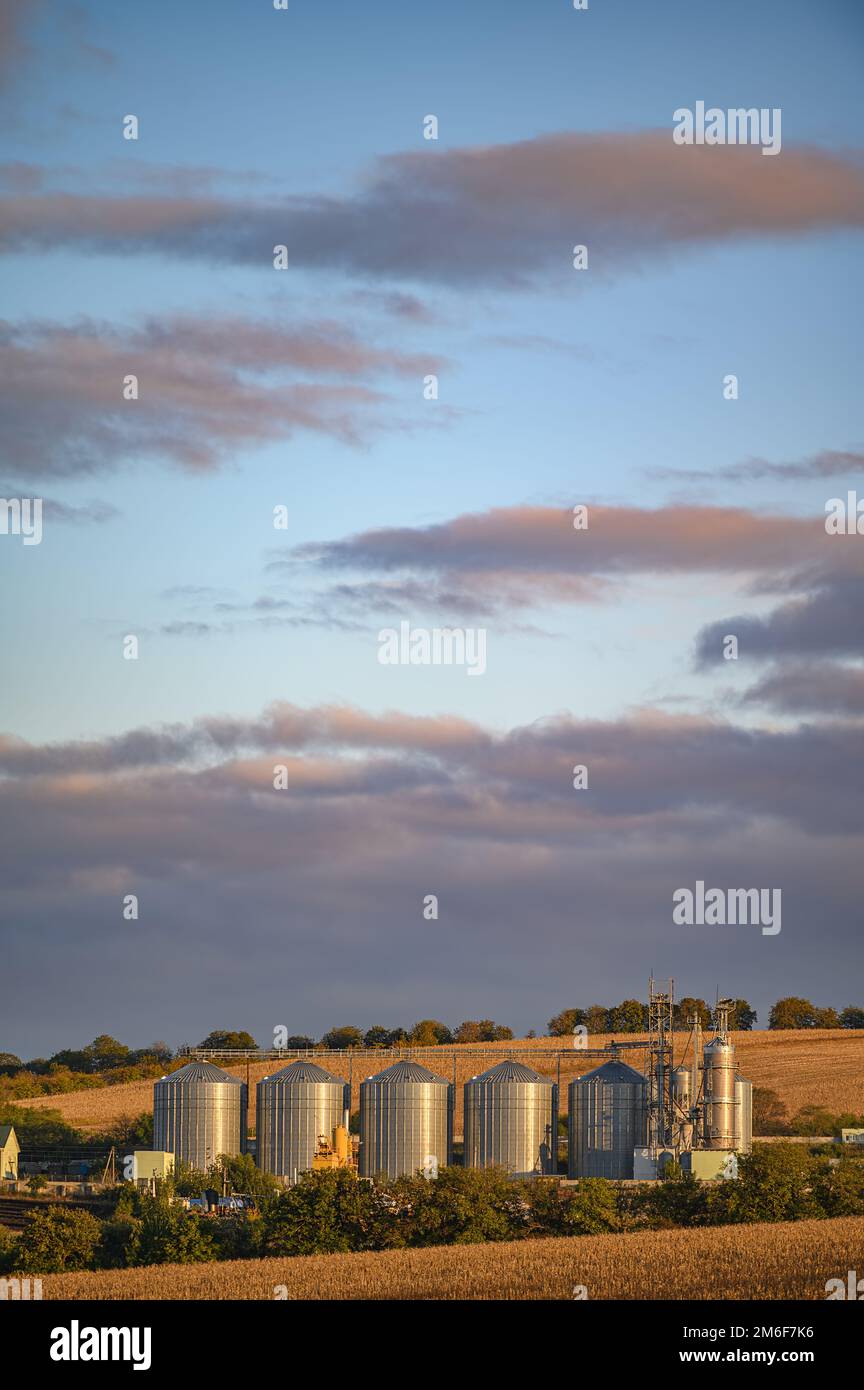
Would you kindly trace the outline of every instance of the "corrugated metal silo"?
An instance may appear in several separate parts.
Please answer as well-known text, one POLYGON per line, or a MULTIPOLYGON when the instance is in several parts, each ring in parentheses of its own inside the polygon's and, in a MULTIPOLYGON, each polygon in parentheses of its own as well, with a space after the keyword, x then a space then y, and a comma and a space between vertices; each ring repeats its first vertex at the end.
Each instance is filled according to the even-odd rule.
POLYGON ((750 1153, 752 1149, 752 1107, 753 1083, 736 1072, 735 1081, 736 1108, 735 1113, 735 1149, 742 1153, 750 1153))
POLYGON ((686 1113, 692 1109, 693 1074, 690 1066, 683 1064, 672 1071, 670 1081, 671 1096, 676 1105, 674 1112, 675 1135, 679 1146, 684 1149, 691 1149, 693 1139, 693 1124, 686 1113))
POLYGON ((553 1174, 556 1170, 557 1146, 558 1085, 526 1066, 511 1060, 506 1060, 464 1084, 464 1162, 466 1167, 502 1166, 513 1175, 553 1174))
POLYGON ((705 1046, 703 1051, 704 1079, 704 1144, 708 1149, 731 1150, 736 1147, 736 1071, 734 1046, 723 1038, 718 1036, 705 1046))
POLYGON ((257 1166, 267 1172, 294 1180, 299 1173, 311 1169, 319 1136, 331 1137, 334 1127, 345 1123, 345 1112, 350 1110, 350 1086, 313 1062, 299 1059, 258 1083, 256 1095, 257 1166))
POLYGON ((245 1151, 247 1123, 247 1085, 212 1063, 195 1061, 162 1078, 154 1084, 154 1149, 173 1153, 176 1159, 203 1170, 216 1161, 220 1154, 237 1155, 245 1151))
POLYGON ((416 1062, 400 1061, 360 1084, 360 1142, 358 1168, 360 1177, 412 1175, 421 1170, 430 1175, 452 1161, 453 1112, 455 1091, 452 1085, 416 1062))
POLYGON ((647 1083, 644 1075, 620 1061, 610 1061, 571 1082, 568 1090, 569 1104, 568 1127, 568 1173, 570 1177, 601 1177, 613 1179, 634 1178, 634 1150, 647 1144, 647 1083))

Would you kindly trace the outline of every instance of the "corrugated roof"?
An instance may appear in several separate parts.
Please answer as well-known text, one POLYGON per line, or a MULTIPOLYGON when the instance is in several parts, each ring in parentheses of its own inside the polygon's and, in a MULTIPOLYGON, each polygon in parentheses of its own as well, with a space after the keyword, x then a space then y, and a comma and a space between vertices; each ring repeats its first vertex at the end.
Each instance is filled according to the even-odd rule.
POLYGON ((211 1062, 193 1061, 176 1070, 160 1080, 173 1084, 186 1084, 224 1082, 240 1085, 244 1084, 240 1079, 226 1072, 211 1062))
POLYGON ((333 1075, 317 1064, 303 1059, 298 1059, 263 1079, 268 1082, 311 1083, 335 1083, 341 1085, 346 1084, 344 1079, 333 1075))
POLYGON ((470 1079, 479 1082, 508 1083, 508 1082, 553 1084, 549 1078, 544 1077, 529 1067, 511 1059, 506 1059, 483 1073, 470 1079))
POLYGON ((633 1084, 646 1081, 645 1076, 625 1063, 618 1061, 609 1061, 594 1069, 581 1077, 575 1078, 575 1082, 581 1083, 596 1080, 633 1084))
POLYGON ((400 1060, 379 1073, 366 1079, 372 1081, 390 1084, 397 1084, 407 1082, 416 1082, 435 1083, 445 1085, 450 1084, 443 1078, 438 1076, 421 1064, 412 1061, 400 1060))

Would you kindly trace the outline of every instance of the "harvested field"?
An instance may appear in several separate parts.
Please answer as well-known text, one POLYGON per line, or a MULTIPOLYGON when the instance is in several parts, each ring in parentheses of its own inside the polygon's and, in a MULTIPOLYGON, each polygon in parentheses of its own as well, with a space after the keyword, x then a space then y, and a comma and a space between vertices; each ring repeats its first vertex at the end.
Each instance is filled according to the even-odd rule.
MULTIPOLYGON (((805 1104, 818 1104, 833 1112, 864 1111, 864 1029, 736 1033, 739 1067, 755 1086, 775 1089, 791 1115, 805 1104)), ((546 1038, 484 1045, 483 1050, 454 1047, 410 1049, 410 1055, 450 1079, 455 1055, 457 1084, 456 1133, 462 1134, 462 1083, 506 1055, 516 1054, 539 1071, 555 1076, 561 1040, 546 1038)), ((152 1109, 152 1081, 144 1080, 107 1088, 44 1096, 17 1103, 26 1106, 56 1109, 70 1125, 86 1133, 98 1132, 121 1118, 152 1109)), ((359 1106, 358 1082, 405 1054, 405 1050, 396 1049, 353 1057, 350 1064, 353 1081, 352 1107, 359 1106)), ((570 1049, 561 1057, 562 1113, 566 1111, 566 1083, 599 1063, 570 1049)), ((254 1084, 282 1064, 272 1061, 250 1065, 250 1129, 254 1129, 254 1084)), ((339 1075, 348 1075, 349 1059, 343 1054, 319 1053, 318 1060, 339 1075)), ((625 1059, 638 1068, 644 1067, 644 1055, 636 1051, 624 1054, 625 1059)), ((602 1047, 614 1039, 609 1034, 592 1037, 592 1046, 602 1047)), ((245 1080, 247 1068, 242 1064, 225 1068, 245 1080)), ((687 1035, 678 1034, 676 1060, 680 1057, 687 1035)))
POLYGON ((274 1299, 276 1287, 284 1285, 288 1299, 389 1300, 571 1300, 575 1285, 585 1286, 589 1299, 825 1299, 825 1281, 864 1266, 864 1217, 843 1219, 604 1236, 548 1239, 419 1250, 148 1267, 141 1269, 47 1276, 44 1280, 45 1299, 138 1300, 274 1299))

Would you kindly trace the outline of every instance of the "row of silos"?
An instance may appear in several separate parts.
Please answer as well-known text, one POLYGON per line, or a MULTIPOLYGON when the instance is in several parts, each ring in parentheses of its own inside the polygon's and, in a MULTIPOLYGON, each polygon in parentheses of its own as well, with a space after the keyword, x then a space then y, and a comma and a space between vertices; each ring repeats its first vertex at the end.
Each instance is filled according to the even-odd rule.
MULTIPOLYGON (((360 1083, 359 1175, 365 1177, 434 1172, 452 1162, 455 1086, 414 1061, 400 1061, 360 1083)), ((558 1086, 521 1063, 506 1060, 464 1083, 464 1165, 469 1168, 501 1167, 514 1176, 553 1175, 557 1170, 558 1086)), ((633 1178, 634 1151, 647 1144, 648 1105, 646 1076, 618 1060, 612 1060, 569 1083, 568 1170, 569 1177, 633 1178)), ((256 1102, 256 1157, 259 1168, 292 1181, 312 1166, 319 1137, 348 1122, 350 1085, 311 1061, 297 1060, 258 1084, 256 1102)), ((222 1154, 239 1154, 246 1149, 247 1087, 212 1063, 193 1062, 157 1082, 154 1088, 154 1146, 204 1170, 222 1154)), ((703 1053, 703 1129, 698 1135, 681 1133, 684 1146, 750 1151, 752 1127, 752 1085, 734 1070, 734 1051, 713 1041, 703 1053)), ((682 1066, 671 1075, 671 1092, 683 1110, 691 1105, 692 1072, 682 1066)))
MULTIPOLYGON (((360 1083, 359 1176, 369 1177, 382 1174, 392 1177, 421 1171, 430 1176, 452 1162, 455 1087, 417 1062, 402 1060, 360 1083)), ((557 1086, 519 1063, 506 1061, 465 1084, 465 1163, 472 1167, 502 1166, 514 1174, 554 1173, 558 1102, 557 1086)), ((292 1180, 311 1167, 319 1138, 347 1121, 351 1086, 314 1063, 300 1059, 258 1083, 256 1101, 256 1160, 261 1169, 292 1180)), ((235 1155, 246 1149, 247 1086, 211 1063, 194 1062, 159 1080, 154 1086, 154 1146, 195 1167, 205 1169, 222 1154, 235 1155)))

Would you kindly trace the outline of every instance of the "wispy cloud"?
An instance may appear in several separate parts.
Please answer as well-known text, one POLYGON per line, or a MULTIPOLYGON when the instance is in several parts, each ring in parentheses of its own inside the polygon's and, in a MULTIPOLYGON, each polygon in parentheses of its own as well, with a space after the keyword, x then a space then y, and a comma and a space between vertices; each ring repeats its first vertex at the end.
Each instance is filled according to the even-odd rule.
POLYGON ((661 480, 677 480, 710 484, 720 482, 742 483, 769 480, 784 482, 813 480, 846 477, 864 471, 864 454, 855 451, 823 450, 802 460, 774 462, 759 458, 754 458, 708 471, 701 469, 675 469, 653 468, 645 471, 647 476, 661 480))
POLYGON ((558 281, 569 271, 572 245, 582 242, 591 248, 594 268, 601 272, 642 263, 668 248, 705 245, 742 237, 779 236, 864 225, 864 174, 859 161, 812 148, 784 148, 781 160, 763 160, 758 148, 745 146, 678 147, 667 130, 635 134, 551 134, 516 143, 389 156, 380 160, 354 193, 239 202, 228 196, 202 196, 191 183, 187 195, 105 196, 58 191, 22 193, 16 200, 0 199, 1 247, 8 251, 65 245, 93 251, 157 254, 197 260, 271 266, 273 245, 286 244, 294 266, 459 285, 524 286, 552 273, 558 281))
MULTIPOLYGON (((172 316, 129 328, 85 320, 69 325, 39 323, 0 325, 0 408, 4 414, 6 459, 20 473, 33 476, 86 474, 152 458, 193 471, 214 470, 236 450, 290 437, 300 430, 321 433, 356 446, 382 430, 412 428, 411 407, 420 398, 423 374, 440 370, 441 358, 406 354, 365 341, 339 323, 323 321, 285 327, 258 320, 172 316), (367 382, 385 376, 415 380, 414 389, 392 396, 367 382), (138 399, 124 399, 124 382, 130 375, 138 379, 138 399)), ((435 424, 446 423, 452 412, 436 411, 435 424)))

